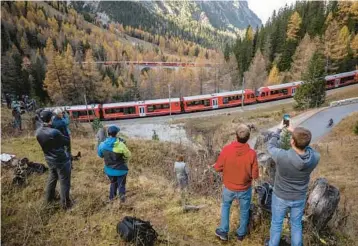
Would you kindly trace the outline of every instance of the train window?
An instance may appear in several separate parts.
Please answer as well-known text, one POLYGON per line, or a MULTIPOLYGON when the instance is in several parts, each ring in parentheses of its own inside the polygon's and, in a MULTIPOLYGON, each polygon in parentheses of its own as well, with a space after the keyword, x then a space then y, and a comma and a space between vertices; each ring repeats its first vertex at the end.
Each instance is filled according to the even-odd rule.
POLYGON ((147 112, 153 112, 154 110, 154 105, 151 105, 147 106, 147 112))
POLYGON ((229 102, 229 98, 228 97, 224 97, 223 100, 223 104, 228 104, 229 102))
POLYGON ((127 107, 125 108, 121 108, 123 113, 126 114, 135 114, 136 112, 135 107, 127 107))
POLYGON ((210 100, 208 99, 204 100, 203 101, 204 106, 210 106, 210 100))
MULTIPOLYGON (((72 111, 72 114, 74 118, 77 118, 81 116, 87 116, 87 112, 86 110, 82 110, 80 111, 72 111)), ((88 115, 92 115, 95 113, 91 110, 88 110, 88 115)))
POLYGON ((354 76, 355 75, 343 78, 340 79, 340 84, 344 83, 351 80, 354 80, 354 76))
POLYGON ((265 96, 265 92, 262 92, 261 95, 261 97, 264 97, 265 96))
POLYGON ((247 99, 251 98, 250 97, 249 93, 247 96, 247 99))
POLYGON ((268 96, 268 94, 270 93, 266 92, 266 96, 268 96))
POLYGON ((286 95, 288 94, 288 90, 287 89, 283 89, 282 92, 285 96, 286 95))
POLYGON ((255 98, 254 94, 251 94, 251 98, 255 98))
POLYGON ((161 105, 163 109, 167 109, 171 107, 170 106, 169 104, 163 104, 161 105))

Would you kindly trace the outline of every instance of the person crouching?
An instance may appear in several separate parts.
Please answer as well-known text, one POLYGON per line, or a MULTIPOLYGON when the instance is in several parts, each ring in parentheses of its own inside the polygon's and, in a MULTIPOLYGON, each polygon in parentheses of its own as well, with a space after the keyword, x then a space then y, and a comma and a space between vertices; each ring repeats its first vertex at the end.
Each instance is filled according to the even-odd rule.
POLYGON ((110 181, 109 199, 112 200, 116 197, 118 189, 119 197, 121 202, 125 202, 126 183, 126 179, 128 171, 128 161, 131 155, 131 153, 126 146, 123 140, 116 137, 121 128, 113 125, 108 127, 108 136, 105 141, 101 143, 98 147, 98 156, 104 159, 105 164, 104 169, 105 174, 107 175, 110 181))

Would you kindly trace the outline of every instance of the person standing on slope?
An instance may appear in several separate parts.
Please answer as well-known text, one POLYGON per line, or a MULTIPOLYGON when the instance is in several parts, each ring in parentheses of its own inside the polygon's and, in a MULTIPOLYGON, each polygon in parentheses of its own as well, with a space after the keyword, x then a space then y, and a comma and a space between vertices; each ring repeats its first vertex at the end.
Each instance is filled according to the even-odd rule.
POLYGON ((98 146, 98 156, 104 159, 105 164, 104 171, 110 180, 110 184, 109 199, 112 200, 116 197, 118 189, 119 197, 121 202, 125 202, 126 184, 126 179, 128 171, 128 161, 131 155, 131 153, 125 144, 123 139, 117 138, 117 135, 120 130, 120 128, 114 125, 108 127, 108 135, 107 139, 98 146))
POLYGON ((36 137, 44 153, 46 161, 49 167, 49 176, 47 184, 46 193, 46 202, 49 203, 55 200, 55 191, 57 180, 60 180, 60 195, 62 207, 65 209, 70 208, 72 204, 69 196, 71 183, 71 161, 70 157, 65 149, 65 146, 68 146, 69 141, 68 137, 63 135, 60 131, 51 127, 52 115, 51 111, 44 110, 40 114, 40 118, 43 123, 41 127, 37 129, 36 133, 36 137))
POLYGON ((256 153, 247 143, 250 137, 250 130, 245 124, 240 124, 236 132, 236 136, 237 140, 228 145, 223 148, 214 167, 217 172, 223 172, 223 181, 224 185, 222 198, 221 223, 215 232, 217 237, 224 241, 228 240, 230 210, 233 199, 234 200, 238 200, 240 205, 240 225, 236 232, 237 238, 241 242, 246 235, 249 221, 249 212, 252 194, 251 182, 259 177, 259 173, 256 153))
POLYGON ((320 159, 319 153, 314 150, 309 146, 311 139, 311 132, 305 128, 299 127, 293 129, 289 127, 287 129, 292 135, 290 142, 291 147, 288 151, 280 148, 280 133, 283 127, 283 123, 282 125, 271 138, 268 144, 268 152, 272 157, 276 164, 276 169, 275 180, 272 198, 272 215, 270 233, 270 239, 265 240, 265 245, 274 246, 278 246, 280 241, 283 221, 287 211, 290 210, 291 236, 291 244, 294 246, 303 246, 302 231, 302 219, 304 212, 309 181, 311 172, 315 169, 320 159))

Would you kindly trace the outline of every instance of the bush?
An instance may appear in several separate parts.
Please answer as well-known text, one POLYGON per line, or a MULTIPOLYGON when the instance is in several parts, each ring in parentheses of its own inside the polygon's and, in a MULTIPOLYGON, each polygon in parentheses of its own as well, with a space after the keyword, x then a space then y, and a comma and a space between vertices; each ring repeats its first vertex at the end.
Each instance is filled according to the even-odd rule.
POLYGON ((353 130, 356 135, 358 135, 358 120, 355 125, 353 130))

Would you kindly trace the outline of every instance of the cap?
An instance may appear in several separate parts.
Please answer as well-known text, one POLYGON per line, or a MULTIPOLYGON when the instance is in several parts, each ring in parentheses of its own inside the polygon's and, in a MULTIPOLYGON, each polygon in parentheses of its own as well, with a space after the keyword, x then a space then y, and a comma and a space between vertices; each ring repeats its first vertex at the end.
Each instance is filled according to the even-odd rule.
POLYGON ((119 127, 115 125, 111 125, 110 127, 109 125, 107 132, 108 130, 108 134, 118 133, 120 130, 120 128, 119 127))
POLYGON ((51 111, 47 110, 45 110, 40 113, 40 118, 43 122, 48 123, 51 121, 52 115, 53 115, 51 111))

